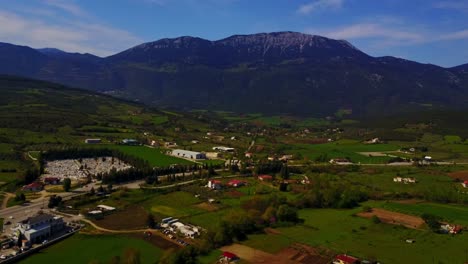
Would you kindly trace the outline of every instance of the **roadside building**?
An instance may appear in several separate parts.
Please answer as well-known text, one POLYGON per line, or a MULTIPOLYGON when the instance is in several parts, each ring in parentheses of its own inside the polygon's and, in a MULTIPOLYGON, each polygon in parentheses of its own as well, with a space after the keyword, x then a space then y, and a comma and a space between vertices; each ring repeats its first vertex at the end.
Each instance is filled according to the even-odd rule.
POLYGON ((18 231, 32 244, 39 243, 60 231, 65 227, 65 225, 62 217, 44 213, 41 213, 34 216, 26 219, 18 223, 18 231))
POLYGON ((245 157, 248 158, 252 158, 253 157, 253 153, 249 152, 247 152, 246 154, 245 152, 245 157))
POLYGON ((97 144, 102 143, 102 140, 97 138, 93 138, 95 139, 85 139, 85 143, 88 144, 97 144))
POLYGON ((329 161, 329 163, 339 165, 352 165, 353 163, 349 160, 345 158, 334 158, 329 161))
POLYGON ((165 141, 164 146, 168 148, 176 147, 177 145, 177 143, 175 142, 166 142, 165 141))
POLYGON ((56 177, 48 177, 44 178, 44 184, 52 185, 56 185, 60 184, 60 178, 56 177))
POLYGON ((38 192, 43 190, 43 184, 38 182, 33 182, 33 183, 23 186, 22 190, 25 191, 27 191, 38 192))
POLYGON ((222 189, 223 186, 221 181, 219 180, 209 180, 208 183, 208 188, 216 190, 218 190, 222 189))
POLYGON ((123 139, 122 142, 122 144, 127 145, 140 145, 140 143, 135 139, 123 139))
POLYGON ((193 151, 178 149, 173 149, 171 153, 172 156, 178 157, 195 160, 206 159, 206 154, 204 153, 193 151))
POLYGON ((227 152, 231 153, 235 151, 235 149, 230 147, 218 146, 217 147, 213 147, 213 150, 216 151, 227 152))
POLYGON ((98 205, 97 208, 102 211, 104 211, 111 212, 116 210, 116 208, 110 206, 104 205, 98 205))

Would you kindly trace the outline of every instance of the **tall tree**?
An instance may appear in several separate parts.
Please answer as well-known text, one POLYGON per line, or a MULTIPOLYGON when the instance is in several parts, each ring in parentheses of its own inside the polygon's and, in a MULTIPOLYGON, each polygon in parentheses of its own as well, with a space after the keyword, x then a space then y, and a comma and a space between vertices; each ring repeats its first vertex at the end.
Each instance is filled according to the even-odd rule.
POLYGON ((69 178, 65 178, 63 181, 63 188, 65 192, 68 192, 71 188, 71 180, 69 178))

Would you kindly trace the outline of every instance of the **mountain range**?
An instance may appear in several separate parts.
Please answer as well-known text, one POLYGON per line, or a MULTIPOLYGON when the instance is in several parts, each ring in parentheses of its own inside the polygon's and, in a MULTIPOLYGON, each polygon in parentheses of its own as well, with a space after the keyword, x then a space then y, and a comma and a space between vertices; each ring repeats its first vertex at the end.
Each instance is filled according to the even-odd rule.
POLYGON ((446 107, 466 107, 468 103, 468 64, 450 68, 445 68, 429 64, 424 64, 393 57, 371 57, 346 41, 293 32, 277 32, 248 35, 236 35, 217 41, 213 41, 192 37, 164 39, 139 45, 104 59, 90 54, 69 53, 52 48, 37 49, 0 42, 0 74, 15 75, 50 81, 139 101, 153 106, 183 109, 206 109, 245 112, 260 112, 270 114, 286 113, 300 115, 328 115, 344 109, 357 115, 366 115, 372 113, 387 113, 407 109, 441 106, 446 107))

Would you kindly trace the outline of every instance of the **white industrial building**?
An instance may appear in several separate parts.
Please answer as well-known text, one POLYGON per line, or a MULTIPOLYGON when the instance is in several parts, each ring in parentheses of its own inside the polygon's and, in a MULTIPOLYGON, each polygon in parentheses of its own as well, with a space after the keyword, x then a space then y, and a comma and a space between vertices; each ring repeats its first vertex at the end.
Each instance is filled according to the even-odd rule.
POLYGON ((63 229, 65 225, 63 220, 61 216, 56 216, 44 213, 42 213, 35 216, 27 218, 26 220, 21 221, 18 225, 17 230, 32 244, 41 242, 57 232, 63 229))
POLYGON ((185 150, 179 149, 175 149, 171 151, 171 155, 177 157, 195 160, 204 159, 206 159, 206 154, 204 153, 192 151, 185 150))

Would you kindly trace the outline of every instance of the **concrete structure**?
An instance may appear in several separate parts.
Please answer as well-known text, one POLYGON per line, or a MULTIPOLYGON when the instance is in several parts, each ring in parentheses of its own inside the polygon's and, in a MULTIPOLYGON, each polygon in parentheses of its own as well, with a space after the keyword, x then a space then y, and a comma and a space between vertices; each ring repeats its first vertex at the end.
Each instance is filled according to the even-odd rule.
POLYGON ((48 238, 52 235, 63 229, 65 225, 63 220, 61 216, 55 216, 48 214, 43 213, 32 217, 30 217, 18 223, 18 231, 32 244, 36 243, 40 243, 44 240, 48 238))
POLYGON ((97 144, 102 143, 102 140, 97 138, 93 139, 85 139, 85 143, 88 144, 97 144))
POLYGON ((233 152, 236 150, 233 148, 221 146, 216 146, 218 147, 213 147, 214 152, 215 151, 229 152, 233 152))
POLYGON ((179 149, 173 149, 171 153, 172 156, 190 159, 194 160, 205 159, 206 159, 206 155, 204 153, 192 151, 185 150, 179 149))
POLYGON ((137 140, 133 139, 124 139, 123 141, 122 139, 122 144, 127 145, 138 145, 140 144, 137 140))
POLYGON ((328 162, 332 164, 343 165, 352 165, 353 163, 347 159, 343 158, 334 158, 336 159, 332 159, 328 162))
POLYGON ((97 208, 103 211, 114 211, 117 209, 115 208, 110 206, 104 205, 98 205, 97 208))

